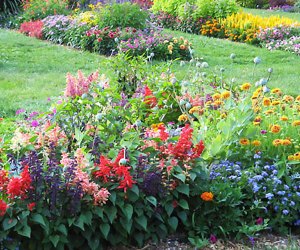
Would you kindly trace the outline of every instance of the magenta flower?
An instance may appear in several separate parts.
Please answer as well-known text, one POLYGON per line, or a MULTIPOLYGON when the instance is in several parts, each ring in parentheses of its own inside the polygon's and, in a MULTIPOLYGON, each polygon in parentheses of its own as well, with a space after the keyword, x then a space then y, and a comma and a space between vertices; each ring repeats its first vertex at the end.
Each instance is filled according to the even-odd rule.
POLYGON ((24 109, 20 109, 16 111, 16 115, 18 115, 25 112, 25 110, 24 109))
POLYGON ((39 122, 37 120, 33 120, 31 123, 32 128, 33 127, 35 127, 39 126, 39 122))
POLYGON ((210 239, 209 239, 212 244, 215 244, 216 243, 218 239, 217 238, 214 234, 211 234, 210 237, 210 239))
POLYGON ((262 217, 260 217, 256 220, 256 224, 259 225, 263 224, 264 221, 262 217))
POLYGON ((266 134, 268 132, 265 130, 261 130, 261 134, 266 134))

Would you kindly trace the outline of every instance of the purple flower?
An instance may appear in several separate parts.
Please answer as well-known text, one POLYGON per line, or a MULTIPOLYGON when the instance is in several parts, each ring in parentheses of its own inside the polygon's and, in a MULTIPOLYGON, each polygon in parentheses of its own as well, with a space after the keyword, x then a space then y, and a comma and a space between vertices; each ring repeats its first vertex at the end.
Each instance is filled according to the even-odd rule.
POLYGON ((261 134, 266 134, 268 132, 265 130, 261 130, 261 134))
POLYGON ((25 112, 25 110, 24 109, 20 109, 16 111, 16 115, 18 115, 25 112))
POLYGON ((31 123, 32 128, 33 127, 35 127, 39 126, 39 122, 37 120, 33 120, 31 123))
POLYGON ((259 225, 263 224, 264 221, 262 217, 260 217, 256 220, 256 224, 259 225))
POLYGON ((212 244, 215 244, 216 243, 218 239, 217 238, 214 234, 211 234, 210 237, 210 239, 209 239, 212 244))
POLYGON ((281 212, 285 215, 289 214, 289 211, 288 210, 284 210, 281 212))

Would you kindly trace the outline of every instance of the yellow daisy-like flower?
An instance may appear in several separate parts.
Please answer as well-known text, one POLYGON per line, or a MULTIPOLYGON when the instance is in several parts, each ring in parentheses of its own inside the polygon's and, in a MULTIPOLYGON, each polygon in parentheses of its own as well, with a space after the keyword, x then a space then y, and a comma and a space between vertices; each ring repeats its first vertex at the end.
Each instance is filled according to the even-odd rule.
POLYGON ((249 139, 245 138, 241 138, 243 139, 240 139, 239 143, 242 145, 249 145, 250 143, 249 139))
POLYGON ((171 45, 168 45, 168 49, 169 51, 173 50, 173 45, 169 44, 171 45))
POLYGON ((159 127, 162 125, 164 125, 164 123, 158 123, 156 124, 152 124, 151 127, 154 131, 158 131, 159 127))
POLYGON ((216 94, 212 95, 212 99, 215 100, 213 101, 221 99, 221 95, 218 93, 214 93, 216 94))
POLYGON ((279 95, 282 95, 282 91, 278 88, 275 88, 271 90, 271 93, 279 95))
POLYGON ((251 144, 252 144, 252 145, 257 147, 261 145, 261 142, 258 140, 253 140, 251 144))
POLYGON ((272 144, 275 146, 278 146, 282 144, 282 140, 280 139, 277 139, 273 140, 272 144))
POLYGON ((272 106, 276 106, 280 104, 280 101, 276 100, 271 103, 272 106))
POLYGON ((201 108, 200 106, 196 106, 192 107, 189 111, 190 114, 192 114, 196 112, 198 112, 202 109, 201 108))
POLYGON ((221 93, 221 97, 222 99, 226 99, 230 98, 231 94, 231 92, 229 91, 223 91, 225 92, 221 93))
POLYGON ((279 119, 282 121, 288 121, 288 117, 287 116, 283 116, 279 119))
POLYGON ((285 95, 283 98, 283 102, 284 101, 289 103, 294 101, 294 97, 293 97, 289 95, 285 95))
POLYGON ((298 95, 295 100, 298 102, 300 102, 300 95, 298 95))
POLYGON ((180 49, 183 50, 187 49, 186 48, 186 46, 182 44, 181 46, 180 44, 180 49))
POLYGON ((288 139, 284 139, 281 141, 281 145, 287 146, 292 144, 292 142, 288 139))
POLYGON ((178 117, 178 121, 180 121, 184 122, 188 121, 188 116, 185 114, 183 114, 178 117))
POLYGON ((240 86, 240 88, 242 91, 246 91, 250 89, 251 88, 251 84, 249 83, 244 83, 244 84, 240 86))
POLYGON ((219 100, 217 100, 213 102, 213 105, 216 106, 220 106, 225 103, 219 100))
POLYGON ((271 110, 267 110, 263 113, 267 115, 275 113, 274 112, 274 110, 270 109, 271 110))
POLYGON ((289 161, 294 161, 295 159, 294 155, 289 155, 288 158, 289 161))
POLYGON ((273 133, 278 133, 282 130, 281 129, 280 125, 276 124, 272 125, 271 124, 270 131, 273 133))
POLYGON ((223 119, 227 117, 227 114, 226 113, 222 113, 220 117, 223 119))
POLYGON ((208 106, 212 104, 212 101, 207 101, 205 104, 208 106))
POLYGON ((297 120, 292 122, 292 126, 300 126, 300 120, 297 120))
POLYGON ((266 106, 270 106, 271 105, 271 101, 270 98, 264 98, 263 101, 263 105, 266 106))

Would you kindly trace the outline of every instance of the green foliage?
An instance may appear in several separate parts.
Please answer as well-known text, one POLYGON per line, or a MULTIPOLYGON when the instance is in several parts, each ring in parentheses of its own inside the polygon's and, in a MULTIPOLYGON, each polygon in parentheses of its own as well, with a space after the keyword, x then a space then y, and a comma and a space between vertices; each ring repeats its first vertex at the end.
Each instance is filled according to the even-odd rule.
POLYGON ((64 14, 68 14, 71 12, 68 8, 68 1, 64 0, 50 0, 46 1, 42 0, 32 0, 24 3, 23 7, 24 11, 23 12, 22 17, 24 21, 28 21, 42 19, 48 16, 53 15, 64 14))
POLYGON ((108 27, 113 28, 122 28, 131 27, 139 29, 142 29, 146 27, 146 22, 148 15, 146 11, 140 9, 139 5, 134 4, 128 3, 117 4, 117 3, 105 5, 100 11, 98 24, 100 28, 108 27))
POLYGON ((184 9, 188 7, 187 6, 196 4, 195 3, 195 0, 187 0, 189 1, 183 0, 154 0, 153 4, 152 9, 155 13, 161 11, 166 12, 172 15, 176 16, 184 14, 184 9))
POLYGON ((231 14, 239 12, 238 11, 238 6, 235 1, 236 0, 212 0, 214 1, 208 0, 197 0, 195 5, 197 7, 194 14, 193 14, 195 19, 197 19, 203 17, 220 18, 224 18, 231 14))
POLYGON ((236 0, 236 1, 240 6, 248 8, 256 8, 260 7, 258 8, 266 7, 269 3, 269 1, 267 0, 236 0))
POLYGON ((0 13, 2 12, 6 14, 10 14, 12 13, 14 14, 19 12, 20 11, 21 3, 22 5, 22 0, 4 0, 0 2, 0 13))

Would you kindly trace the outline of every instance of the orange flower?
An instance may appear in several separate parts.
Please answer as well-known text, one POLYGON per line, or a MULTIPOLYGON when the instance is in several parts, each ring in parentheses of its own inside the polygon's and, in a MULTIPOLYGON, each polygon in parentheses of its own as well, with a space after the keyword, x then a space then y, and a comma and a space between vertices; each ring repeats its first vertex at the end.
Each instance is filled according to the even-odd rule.
POLYGON ((293 126, 300 126, 300 120, 297 120, 293 122, 292 125, 293 126))
POLYGON ((280 139, 277 139, 273 140, 272 144, 275 146, 283 145, 282 144, 282 140, 280 139))
POLYGON ((279 119, 282 121, 287 121, 288 119, 288 117, 287 116, 283 116, 279 119))
POLYGON ((249 145, 250 143, 249 139, 245 138, 241 138, 243 139, 240 139, 239 143, 242 145, 249 145))
POLYGON ((241 85, 240 89, 244 91, 249 90, 251 88, 251 84, 249 83, 243 83, 245 84, 241 85))
POLYGON ((213 101, 221 99, 221 95, 219 93, 215 93, 217 94, 212 95, 212 99, 215 100, 213 101))
POLYGON ((275 100, 271 103, 273 107, 274 106, 281 104, 280 103, 280 101, 276 100, 275 100))
POLYGON ((299 94, 296 98, 296 101, 299 102, 300 102, 300 96, 299 94))
POLYGON ((230 98, 231 94, 231 92, 229 91, 225 91, 221 94, 221 98, 223 99, 227 99, 230 98))
POLYGON ((268 98, 264 98, 263 101, 263 105, 266 106, 270 106, 271 104, 271 100, 268 98))
POLYGON ((273 125, 272 124, 270 129, 272 133, 279 133, 281 131, 281 127, 277 124, 273 125))
POLYGON ((258 140, 253 140, 251 144, 252 144, 252 145, 257 147, 261 145, 261 142, 258 140))
POLYGON ((267 116, 268 115, 274 113, 274 110, 271 109, 264 112, 267 116))
POLYGON ((274 88, 276 89, 273 89, 272 88, 271 93, 279 95, 282 95, 282 91, 278 88, 274 88))
POLYGON ((281 141, 281 145, 287 146, 292 144, 292 143, 289 139, 285 139, 281 141))
POLYGON ((183 50, 187 49, 186 48, 186 46, 182 44, 181 46, 180 44, 180 49, 183 50))
POLYGON ((289 95, 285 95, 283 98, 284 101, 289 103, 294 101, 294 98, 293 97, 289 95))
POLYGON ((188 116, 185 114, 183 114, 178 117, 178 121, 183 121, 184 122, 188 121, 188 116))
POLYGON ((212 201, 214 197, 213 193, 211 192, 205 192, 200 195, 202 196, 200 196, 203 201, 212 201))

